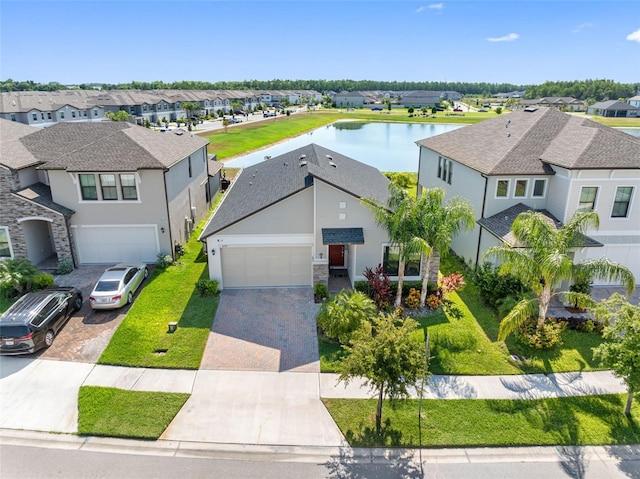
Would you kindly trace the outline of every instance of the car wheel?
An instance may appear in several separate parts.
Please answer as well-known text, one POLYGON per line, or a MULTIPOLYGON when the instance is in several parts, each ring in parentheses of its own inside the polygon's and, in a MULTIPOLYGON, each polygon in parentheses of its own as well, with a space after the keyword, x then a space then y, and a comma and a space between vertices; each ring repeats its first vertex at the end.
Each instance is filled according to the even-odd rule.
POLYGON ((133 301, 133 293, 131 292, 129 292, 127 298, 127 304, 131 304, 133 301))
POLYGON ((78 295, 75 300, 74 303, 74 310, 76 311, 80 310, 82 306, 83 300, 82 296, 78 295))
POLYGON ((51 346, 53 343, 55 336, 55 332, 54 334, 53 330, 48 330, 45 334, 44 339, 45 345, 47 348, 51 346))
POLYGON ((147 268, 144 268, 144 277, 145 279, 148 278, 149 273, 147 268))

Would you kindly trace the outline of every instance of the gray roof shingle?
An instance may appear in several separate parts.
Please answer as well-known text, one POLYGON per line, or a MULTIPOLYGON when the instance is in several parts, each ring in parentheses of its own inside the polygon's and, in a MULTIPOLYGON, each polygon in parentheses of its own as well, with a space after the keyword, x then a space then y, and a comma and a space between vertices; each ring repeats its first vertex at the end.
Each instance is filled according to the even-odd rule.
POLYGON ((546 163, 572 169, 607 168, 631 169, 640 167, 640 139, 581 117, 566 114, 552 108, 539 108, 532 111, 519 111, 415 142, 420 146, 425 147, 487 175, 536 174, 552 174, 546 163))
POLYGON ((388 197, 388 179, 375 168, 315 144, 305 146, 246 168, 235 179, 224 200, 220 205, 201 234, 201 238, 205 238, 222 230, 312 185, 314 180, 318 179, 358 198, 371 198, 385 205, 388 197), (304 164, 300 166, 302 154, 304 164))
POLYGON ((73 215, 74 211, 53 201, 51 193, 50 187, 42 183, 35 183, 21 190, 12 192, 17 196, 40 205, 48 209, 61 214, 64 216, 68 216, 73 215))
POLYGON ((364 237, 363 228, 322 228, 322 239, 323 245, 355 244, 364 244, 364 237))
POLYGON ((29 126, 21 123, 0 119, 0 164, 12 169, 17 170, 31 166, 41 162, 33 156, 20 140, 24 137, 40 130, 38 128, 29 126))

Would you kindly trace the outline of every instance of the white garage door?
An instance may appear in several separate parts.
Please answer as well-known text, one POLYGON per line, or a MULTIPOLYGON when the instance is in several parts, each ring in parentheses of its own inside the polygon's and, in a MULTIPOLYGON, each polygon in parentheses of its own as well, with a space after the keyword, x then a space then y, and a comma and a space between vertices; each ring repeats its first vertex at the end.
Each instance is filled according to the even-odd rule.
MULTIPOLYGON (((614 262, 620 263, 630 269, 634 275, 637 283, 640 282, 640 248, 636 245, 606 245, 601 248, 590 248, 587 257, 596 258, 605 257, 614 262)), ((607 283, 600 280, 594 280, 594 285, 606 285, 607 283)))
POLYGON ((305 246, 298 246, 294 247, 255 247, 233 248, 221 248, 223 287, 227 288, 240 287, 310 286, 312 281, 311 262, 311 247, 305 246))
POLYGON ((94 263, 101 264, 124 262, 139 262, 156 263, 159 250, 159 245, 155 226, 110 226, 106 227, 83 227, 74 229, 80 264, 94 263))

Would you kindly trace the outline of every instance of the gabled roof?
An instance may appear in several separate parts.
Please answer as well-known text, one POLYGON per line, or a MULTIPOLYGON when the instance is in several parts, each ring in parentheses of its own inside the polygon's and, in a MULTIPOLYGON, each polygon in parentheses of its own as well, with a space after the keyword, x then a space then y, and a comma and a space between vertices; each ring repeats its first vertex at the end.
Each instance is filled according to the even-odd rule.
POLYGON ((315 180, 322 181, 358 198, 371 198, 385 205, 388 197, 388 179, 375 168, 315 144, 311 144, 246 168, 235 178, 231 188, 225 193, 225 198, 207 224, 200 238, 205 238, 226 228, 313 185, 315 180))
POLYGON ((73 215, 74 211, 53 201, 50 187, 42 183, 38 182, 20 190, 12 193, 21 198, 35 203, 55 212, 62 214, 64 216, 68 216, 73 215))
POLYGON ((39 131, 38 128, 29 126, 18 122, 0 119, 0 165, 16 170, 24 168, 40 163, 21 142, 21 138, 39 131))
POLYGON ((640 108, 634 106, 627 103, 615 100, 609 100, 592 104, 589 108, 591 109, 612 110, 622 111, 635 110, 640 110, 640 108))
POLYGON ((20 141, 36 161, 44 163, 40 168, 47 169, 62 169, 70 171, 135 171, 139 169, 166 169, 209 143, 207 139, 194 135, 180 135, 156 132, 143 127, 124 122, 103 121, 98 122, 59 123, 22 137, 20 141))
POLYGON ((532 108, 531 111, 518 111, 416 142, 419 146, 428 148, 441 155, 463 164, 486 175, 541 174, 554 174, 548 165, 556 165, 571 169, 615 168, 626 169, 640 168, 640 139, 581 117, 566 114, 552 108, 532 108))

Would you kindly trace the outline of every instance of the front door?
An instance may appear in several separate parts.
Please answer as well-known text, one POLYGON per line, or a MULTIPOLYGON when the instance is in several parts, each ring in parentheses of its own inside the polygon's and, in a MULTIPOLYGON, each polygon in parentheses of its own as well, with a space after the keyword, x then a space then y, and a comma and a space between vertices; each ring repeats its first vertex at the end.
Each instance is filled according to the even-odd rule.
POLYGON ((344 245, 329 245, 329 267, 344 267, 344 245))

